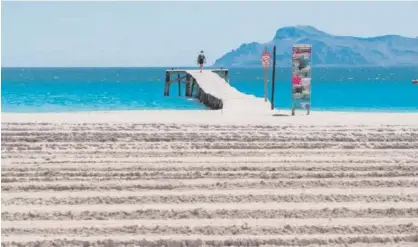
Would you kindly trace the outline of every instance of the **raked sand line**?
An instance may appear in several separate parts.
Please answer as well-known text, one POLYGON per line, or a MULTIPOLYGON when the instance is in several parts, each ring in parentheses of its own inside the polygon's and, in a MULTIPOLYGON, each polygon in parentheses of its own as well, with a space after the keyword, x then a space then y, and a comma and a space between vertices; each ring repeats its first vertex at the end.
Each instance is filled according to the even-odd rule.
POLYGON ((283 181, 276 179, 267 180, 263 179, 251 182, 248 181, 242 182, 238 180, 234 182, 229 182, 225 179, 214 182, 197 183, 191 179, 191 183, 188 184, 176 182, 156 184, 142 182, 118 184, 119 183, 97 184, 90 184, 80 183, 72 184, 58 183, 48 184, 38 183, 22 186, 18 184, 14 186, 8 185, 7 183, 2 185, 2 190, 6 192, 27 191, 41 191, 45 190, 54 191, 74 191, 109 190, 124 190, 133 191, 170 189, 174 190, 207 189, 218 189, 222 188, 227 189, 250 188, 266 189, 275 188, 317 188, 321 187, 332 188, 359 188, 382 187, 401 187, 418 188, 418 181, 409 178, 405 179, 396 179, 380 180, 376 178, 347 181, 344 179, 320 179, 314 180, 308 179, 294 180, 288 179, 283 181))
MULTIPOLYGON (((150 235, 132 235, 128 236, 120 235, 93 236, 85 237, 63 236, 62 238, 64 243, 71 241, 100 241, 112 239, 114 241, 128 242, 131 241, 142 241, 140 242, 134 242, 136 245, 141 244, 141 246, 160 246, 159 243, 150 243, 147 241, 165 241, 184 240, 221 241, 213 244, 239 244, 243 245, 252 244, 267 244, 291 246, 297 245, 318 244, 337 243, 341 244, 356 243, 393 243, 395 240, 407 242, 417 242, 417 234, 372 234, 365 236, 354 234, 333 234, 325 235, 321 234, 305 235, 298 234, 294 235, 275 236, 269 235, 183 235, 150 235), (248 244, 245 240, 250 241, 248 244)), ((2 242, 26 242, 43 240, 46 241, 52 241, 60 239, 55 236, 46 237, 37 235, 25 235, 24 238, 16 236, 2 236, 2 242)), ((202 243, 197 242, 195 246, 202 246, 202 243)), ((102 242, 101 246, 105 246, 106 242, 102 242)))
MULTIPOLYGON (((104 171, 99 169, 97 170, 79 170, 67 171, 59 169, 55 170, 49 169, 45 171, 32 171, 16 172, 2 171, 2 175, 7 176, 27 178, 30 177, 54 176, 75 177, 79 178, 80 177, 104 177, 143 176, 144 180, 150 177, 160 178, 156 176, 164 177, 168 175, 175 175, 191 177, 204 175, 208 178, 221 178, 225 177, 232 178, 236 177, 238 178, 251 177, 262 178, 263 175, 275 178, 293 178, 293 176, 298 176, 298 178, 309 178, 313 176, 319 178, 328 178, 345 176, 356 177, 373 177, 377 176, 382 177, 395 177, 403 173, 407 174, 410 171, 388 171, 386 169, 367 171, 344 171, 334 170, 330 172, 328 171, 311 171, 309 166, 303 170, 289 171, 282 170, 276 171, 276 169, 270 170, 252 170, 248 167, 245 167, 241 170, 229 170, 225 171, 221 170, 210 170, 202 171, 199 169, 189 171, 185 170, 167 170, 163 168, 158 170, 149 171, 145 170, 139 171, 134 169, 128 170, 108 170, 104 171), (328 174, 331 176, 324 176, 328 174)), ((402 175, 406 177, 418 175, 418 170, 412 170, 410 175, 402 175)), ((400 168, 418 168, 417 166, 400 166, 400 168)), ((388 167, 381 167, 384 168, 391 168, 390 166, 388 167)), ((392 168, 398 168, 396 166, 392 168)))
POLYGON ((21 213, 30 211, 43 212, 53 212, 66 211, 77 212, 88 211, 97 212, 101 211, 106 212, 144 210, 192 210, 197 209, 214 210, 218 209, 229 210, 271 210, 275 209, 288 210, 313 210, 329 208, 365 209, 369 208, 378 209, 401 208, 409 208, 418 209, 417 202, 386 203, 374 203, 352 202, 337 203, 333 202, 320 202, 316 203, 245 203, 235 204, 215 203, 217 204, 209 203, 181 204, 144 204, 140 205, 136 204, 125 204, 117 205, 113 204, 109 205, 30 205, 24 205, 2 206, 2 212, 17 213, 21 213))
MULTIPOLYGON (((120 152, 127 153, 141 153, 162 150, 175 152, 181 149, 190 152, 196 149, 201 150, 214 150, 245 149, 258 150, 281 149, 327 149, 331 148, 350 149, 357 148, 380 149, 403 149, 418 148, 418 142, 412 142, 401 139, 403 140, 383 141, 366 141, 362 142, 358 141, 305 141, 294 141, 270 142, 241 142, 237 143, 221 142, 206 142, 198 143, 194 142, 168 143, 158 146, 153 143, 149 143, 142 145, 132 144, 131 147, 114 147, 114 144, 109 144, 108 147, 79 146, 75 145, 70 146, 62 145, 63 146, 56 145, 58 148, 43 148, 42 146, 26 147, 19 147, 12 144, 8 151, 12 154, 18 152, 13 149, 25 150, 27 154, 40 154, 52 151, 58 151, 58 153, 67 154, 71 154, 82 153, 80 154, 94 153, 98 154, 111 152, 112 153, 120 152)), ((5 146, 2 150, 8 150, 5 146)))
POLYGON ((112 165, 105 163, 100 165, 95 166, 93 171, 91 167, 85 165, 71 166, 58 165, 54 166, 42 166, 33 165, 24 167, 2 166, 2 174, 6 177, 11 176, 17 178, 21 177, 46 176, 49 174, 57 176, 69 175, 70 176, 84 176, 83 173, 94 174, 101 176, 111 176, 119 174, 133 175, 148 172, 197 172, 201 173, 206 172, 241 172, 245 171, 258 172, 280 172, 292 174, 293 173, 307 173, 311 172, 314 174, 328 173, 338 175, 339 173, 360 172, 404 172, 408 171, 415 172, 418 170, 418 164, 406 163, 390 165, 378 163, 379 164, 372 163, 366 164, 362 163, 358 164, 354 163, 337 164, 333 165, 328 163, 315 166, 316 165, 285 164, 287 165, 250 163, 239 165, 221 165, 199 164, 188 166, 180 166, 180 164, 171 166, 138 164, 121 164, 117 163, 112 165))
MULTIPOLYGON (((374 150, 370 152, 363 151, 359 156, 360 150, 356 153, 344 152, 334 152, 330 149, 311 152, 310 150, 304 151, 304 155, 297 157, 296 154, 303 151, 298 149, 299 152, 286 152, 275 150, 271 150, 267 153, 259 149, 258 156, 231 156, 210 152, 213 156, 207 156, 199 157, 199 163, 194 156, 189 156, 175 157, 171 156, 159 157, 101 157, 95 158, 88 156, 80 158, 72 156, 71 158, 59 155, 53 155, 53 153, 39 157, 32 156, 28 158, 16 154, 17 159, 9 155, 8 159, 4 160, 5 164, 1 167, 10 168, 14 167, 18 168, 23 167, 30 169, 31 166, 41 165, 45 168, 57 166, 67 167, 78 166, 94 166, 114 164, 119 164, 113 168, 118 169, 119 167, 140 165, 159 166, 169 167, 182 165, 183 166, 209 165, 216 166, 224 165, 229 166, 242 166, 254 164, 261 165, 273 165, 277 166, 296 165, 304 166, 308 165, 313 166, 348 164, 355 165, 379 163, 391 165, 414 164, 418 155, 412 150, 374 150), (53 159, 46 156, 53 156, 53 159), (310 163, 315 161, 315 165, 310 163)), ((251 150, 243 150, 236 153, 244 153, 251 150)), ((230 154, 235 154, 231 151, 230 154)))
POLYGON ((28 147, 36 145, 48 146, 81 145, 87 140, 91 141, 90 145, 94 145, 98 146, 105 145, 104 141, 111 141, 130 146, 138 144, 146 145, 147 144, 153 144, 157 142, 166 142, 173 145, 192 141, 195 143, 202 143, 210 141, 215 142, 230 142, 231 144, 245 142, 257 143, 258 142, 264 142, 268 144, 272 142, 282 143, 287 141, 298 142, 302 141, 319 142, 323 141, 336 142, 351 142, 365 140, 371 142, 388 141, 400 141, 415 142, 418 134, 414 134, 409 132, 402 132, 394 134, 383 134, 379 132, 360 135, 354 135, 338 133, 288 133, 281 135, 261 135, 257 136, 248 132, 248 137, 242 135, 230 136, 220 133, 212 133, 205 136, 190 133, 184 136, 180 135, 175 135, 171 136, 154 134, 155 135, 142 135, 128 134, 124 135, 106 134, 105 132, 95 134, 90 137, 88 134, 70 135, 59 134, 51 135, 18 135, 14 134, 2 136, 2 140, 7 141, 16 146, 28 147), (56 142, 54 144, 50 143, 52 139, 56 142))
POLYGON ((2 172, 51 172, 60 171, 64 172, 69 171, 111 171, 115 172, 122 171, 214 171, 314 171, 372 171, 413 170, 418 171, 418 163, 412 158, 405 159, 379 160, 356 160, 346 161, 335 158, 327 160, 307 160, 307 159, 295 161, 289 160, 285 160, 273 162, 260 160, 260 161, 237 162, 233 161, 206 162, 184 163, 175 161, 168 163, 163 162, 159 163, 154 163, 132 160, 128 162, 124 161, 119 162, 110 160, 91 162, 77 159, 72 161, 67 160, 52 162, 42 160, 30 162, 13 162, 10 159, 2 164, 2 172))
POLYGON ((371 234, 416 234, 418 231, 418 226, 411 223, 409 224, 381 225, 369 225, 343 226, 339 225, 335 226, 331 225, 323 226, 293 226, 289 225, 277 226, 254 226, 246 224, 240 225, 229 225, 181 226, 168 226, 152 225, 148 226, 138 225, 129 225, 110 227, 85 227, 63 228, 2 228, 3 235, 21 235, 21 236, 37 234, 44 236, 55 236, 59 237, 66 236, 102 236, 110 233, 117 234, 128 237, 140 234, 159 234, 198 235, 198 234, 215 236, 218 235, 233 235, 238 236, 247 235, 269 235, 278 237, 282 235, 297 234, 305 235, 321 234, 325 235, 332 234, 357 234, 361 236, 367 236, 371 234))
MULTIPOLYGON (((200 155, 207 153, 211 153, 212 156, 208 157, 203 155, 202 159, 209 161, 219 159, 236 159, 238 160, 247 157, 251 160, 260 159, 270 159, 269 155, 280 160, 295 160, 310 159, 327 160, 331 158, 335 158, 340 156, 345 160, 348 158, 359 158, 361 157, 371 159, 383 159, 383 157, 389 158, 391 152, 394 158, 409 157, 417 157, 417 155, 412 148, 408 149, 369 149, 365 148, 347 149, 324 148, 320 149, 301 149, 297 148, 287 149, 269 149, 265 150, 259 149, 255 150, 242 148, 236 149, 232 145, 232 148, 227 150, 215 149, 191 149, 185 148, 176 151, 183 153, 182 157, 176 157, 176 154, 169 150, 151 150, 155 153, 170 154, 163 157, 134 157, 140 161, 146 161, 147 159, 154 158, 158 160, 164 161, 164 159, 181 160, 195 159, 197 155, 193 155, 192 151, 200 155), (251 156, 242 156, 242 154, 250 152, 254 152, 255 154, 251 156), (306 153, 306 157, 299 155, 302 152, 306 153), (229 156, 236 154, 241 155, 241 156, 229 156), (326 156, 321 159, 321 154, 326 156)), ((122 157, 115 157, 113 153, 111 157, 102 154, 99 158, 99 160, 104 160, 119 159, 122 161, 130 161, 133 157, 126 156, 122 157)), ((66 158, 59 155, 66 154, 65 150, 54 150, 53 155, 60 160, 66 158)), ((21 154, 29 153, 32 161, 35 157, 32 151, 26 151, 21 154)), ((88 154, 92 157, 86 156, 85 159, 88 160, 95 156, 91 153, 86 152, 83 154, 88 154)), ((136 150, 139 153, 150 153, 150 150, 136 150)), ((41 153, 44 155, 47 153, 41 153)))
POLYGON ((86 197, 123 197, 162 196, 193 196, 198 195, 202 196, 221 195, 234 195, 238 196, 259 195, 324 195, 361 195, 365 196, 382 195, 418 195, 418 188, 391 187, 393 188, 357 188, 353 189, 339 188, 319 188, 297 189, 280 188, 276 189, 241 189, 227 190, 223 189, 213 190, 185 190, 177 191, 175 190, 127 191, 56 191, 24 192, 2 192, 1 200, 8 200, 14 198, 42 198, 46 199, 54 197, 54 198, 77 197, 81 198, 86 197))
POLYGON ((162 226, 179 227, 186 226, 190 227, 217 226, 226 226, 241 225, 256 226, 260 227, 264 226, 271 227, 282 227, 287 225, 296 226, 360 226, 389 225, 413 224, 418 226, 418 218, 374 218, 370 219, 354 218, 338 218, 334 219, 193 219, 161 220, 121 220, 115 221, 107 220, 89 220, 77 221, 73 220, 67 221, 53 220, 31 221, 4 221, 1 226, 1 228, 57 228, 65 229, 63 228, 93 227, 97 228, 104 227, 112 227, 133 226, 133 225, 150 227, 155 226, 162 226))
POLYGON ((2 212, 2 221, 8 221, 25 220, 29 221, 42 220, 120 220, 143 219, 169 219, 173 220, 180 219, 213 219, 217 218, 228 219, 258 219, 267 218, 272 219, 295 218, 325 218, 329 219, 340 218, 397 218, 401 217, 418 218, 418 209, 410 208, 392 208, 383 209, 365 208, 350 209, 348 208, 330 208, 302 210, 294 209, 289 210, 275 209, 238 210, 234 209, 228 210, 223 209, 209 210, 204 209, 182 210, 175 210, 171 209, 163 210, 155 210, 151 209, 147 210, 117 211, 83 211, 75 212, 71 211, 49 212, 43 212, 31 211, 23 213, 16 213, 2 212))
POLYGON ((311 159, 295 160, 284 159, 275 161, 252 160, 244 161, 227 161, 229 160, 222 161, 219 157, 219 161, 215 160, 212 162, 179 162, 175 160, 172 161, 150 162, 132 159, 128 161, 106 160, 97 161, 81 160, 63 160, 54 162, 42 160, 37 161, 13 162, 10 159, 6 164, 2 164, 2 172, 31 172, 54 171, 83 171, 95 169, 93 171, 127 171, 131 170, 140 171, 192 171, 196 170, 203 171, 214 171, 218 170, 225 171, 236 171, 241 170, 262 171, 266 170, 273 171, 359 171, 375 170, 386 171, 393 169, 401 169, 403 170, 411 168, 418 170, 418 165, 413 158, 405 159, 378 159, 358 160, 352 159, 348 161, 334 159, 322 160, 311 159), (315 164, 308 164, 311 162, 315 162, 315 164))
POLYGON ((253 179, 276 179, 280 181, 285 181, 288 179, 331 179, 336 178, 349 179, 355 177, 358 179, 362 178, 367 179, 389 177, 393 179, 397 177, 403 179, 410 177, 414 178, 418 175, 418 171, 412 169, 405 171, 330 171, 314 171, 310 172, 294 171, 186 171, 182 172, 174 171, 154 171, 150 172, 124 171, 114 172, 104 171, 90 172, 86 171, 76 172, 44 172, 28 174, 2 172, 2 183, 11 185, 18 183, 25 185, 25 183, 48 183, 52 181, 59 181, 63 183, 90 181, 93 183, 98 181, 105 182, 111 182, 116 180, 141 181, 145 181, 157 179, 188 180, 199 180, 203 177, 210 179, 219 179, 220 182, 223 179, 253 179))
POLYGON ((314 195, 304 194, 302 195, 287 195, 283 196, 267 195, 248 195, 244 196, 228 195, 218 196, 220 195, 210 196, 197 195, 187 196, 160 196, 138 197, 89 197, 33 198, 15 198, 8 200, 2 200, 3 206, 6 207, 10 205, 89 205, 98 204, 102 205, 123 204, 152 204, 167 203, 171 204, 206 203, 265 203, 269 203, 273 202, 278 203, 287 203, 291 202, 296 203, 338 202, 360 202, 369 203, 373 202, 377 203, 380 202, 389 203, 394 202, 398 203, 403 202, 418 202, 418 194, 400 195, 359 195, 355 196, 351 195, 340 195, 336 194, 328 195, 314 195))
MULTIPOLYGON (((20 160, 26 162, 30 160, 35 161, 39 161, 41 160, 47 162, 57 158, 66 160, 70 159, 74 159, 74 162, 80 161, 101 160, 105 160, 118 158, 123 160, 126 159, 133 160, 138 159, 138 162, 145 159, 171 157, 175 160, 184 157, 214 158, 214 156, 219 159, 226 156, 235 157, 243 156, 257 158, 261 156, 267 157, 273 160, 280 156, 283 156, 283 150, 278 149, 264 150, 259 149, 255 150, 241 149, 216 149, 204 150, 182 149, 175 152, 166 150, 137 150, 134 152, 113 152, 98 152, 100 151, 82 153, 78 152, 55 151, 45 152, 11 153, 3 152, 1 157, 7 160, 11 159, 15 162, 20 160)), ((394 160, 415 160, 418 158, 415 153, 405 154, 401 157, 397 156, 397 152, 401 152, 405 149, 389 150, 391 149, 383 149, 389 153, 391 152, 395 154, 394 160)), ((310 149, 306 151, 312 151, 314 150, 318 152, 322 149, 310 149)), ((330 156, 325 151, 324 156, 330 156)), ((309 156, 305 158, 305 160, 310 158, 309 156)), ((367 158, 365 162, 369 162, 367 158)), ((375 156, 379 155, 377 152, 375 156)))
MULTIPOLYGON (((338 182, 370 182, 374 181, 385 182, 389 182, 393 181, 398 182, 412 182, 410 183, 418 182, 418 176, 415 176, 413 172, 410 176, 376 177, 347 177, 343 179, 339 177, 335 177, 319 179, 310 177, 306 178, 269 178, 267 175, 266 178, 233 178, 229 179, 228 177, 214 178, 202 178, 202 177, 190 179, 186 178, 186 179, 180 177, 174 180, 171 176, 160 176, 150 179, 126 180, 116 179, 112 181, 42 181, 37 182, 37 181, 9 183, 5 183, 1 184, 6 188, 18 187, 43 186, 48 186, 48 187, 65 185, 69 186, 76 185, 88 188, 112 186, 129 186, 156 185, 154 186, 163 185, 201 185, 221 183, 234 184, 257 183, 261 183, 261 184, 269 182, 278 184, 283 183, 294 183, 294 184, 306 182, 317 182, 338 184, 338 182)), ((94 179, 94 176, 86 176, 93 179, 94 179)))
POLYGON ((75 138, 100 135, 107 133, 114 136, 118 136, 130 138, 143 137, 163 137, 162 141, 171 137, 178 139, 180 137, 189 138, 190 136, 204 138, 216 135, 222 138, 231 138, 245 139, 270 138, 293 135, 298 136, 307 136, 320 134, 331 135, 358 136, 363 136, 372 135, 376 136, 389 135, 393 136, 409 134, 414 137, 418 134, 418 130, 417 126, 405 128, 400 126, 391 126, 380 128, 365 126, 360 127, 340 126, 329 126, 325 127, 313 126, 305 126, 302 128, 299 126, 273 127, 257 126, 236 126, 233 128, 228 126, 224 127, 215 127, 211 126, 207 127, 193 125, 173 125, 170 129, 164 126, 160 127, 150 128, 142 126, 135 128, 123 125, 106 126, 105 128, 99 128, 92 126, 87 126, 84 128, 80 128, 74 125, 51 125, 50 128, 43 128, 38 125, 31 125, 26 128, 22 129, 13 125, 9 125, 2 123, 2 131, 5 139, 9 137, 14 137, 18 139, 26 140, 31 137, 39 137, 54 136, 58 137, 57 141, 61 141, 70 138, 75 138), (178 126, 187 128, 187 133, 183 132, 178 126), (399 128, 395 132, 394 128, 399 128))

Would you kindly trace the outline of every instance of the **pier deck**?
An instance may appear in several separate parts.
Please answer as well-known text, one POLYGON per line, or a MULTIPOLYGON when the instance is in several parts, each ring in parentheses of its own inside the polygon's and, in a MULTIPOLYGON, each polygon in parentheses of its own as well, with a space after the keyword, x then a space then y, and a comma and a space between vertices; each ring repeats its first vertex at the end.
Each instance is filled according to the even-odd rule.
POLYGON ((271 112, 270 106, 271 108, 270 102, 264 100, 264 98, 259 98, 252 95, 245 94, 239 91, 228 83, 228 70, 203 70, 201 73, 200 70, 167 70, 166 75, 166 82, 165 95, 168 96, 170 84, 177 81, 179 85, 183 78, 187 78, 184 82, 186 83, 186 91, 185 95, 189 97, 194 97, 200 100, 201 103, 212 109, 223 109, 224 111, 266 113, 271 112), (177 79, 170 80, 172 74, 178 74, 177 79))

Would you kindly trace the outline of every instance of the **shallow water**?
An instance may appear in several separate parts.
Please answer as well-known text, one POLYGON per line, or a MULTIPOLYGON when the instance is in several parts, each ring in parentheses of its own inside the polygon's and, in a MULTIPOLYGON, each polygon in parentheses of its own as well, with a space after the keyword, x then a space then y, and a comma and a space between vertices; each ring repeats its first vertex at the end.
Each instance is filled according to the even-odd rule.
MULTIPOLYGON (((2 112, 54 112, 108 110, 163 109, 207 109, 197 101, 179 96, 177 83, 172 85, 170 97, 163 97, 165 73, 166 68, 2 68, 2 112)), ((418 77, 418 67, 406 68, 313 68, 312 91, 312 110, 351 111, 418 111, 418 85, 412 85, 411 80, 418 77)), ((262 97, 264 93, 263 82, 263 70, 251 68, 232 68, 230 72, 230 81, 233 86, 237 87, 240 91, 262 97)), ((276 75, 275 106, 281 109, 289 109, 291 104, 291 77, 290 68, 277 68, 276 75)), ((184 85, 182 85, 182 95, 184 95, 184 85)))

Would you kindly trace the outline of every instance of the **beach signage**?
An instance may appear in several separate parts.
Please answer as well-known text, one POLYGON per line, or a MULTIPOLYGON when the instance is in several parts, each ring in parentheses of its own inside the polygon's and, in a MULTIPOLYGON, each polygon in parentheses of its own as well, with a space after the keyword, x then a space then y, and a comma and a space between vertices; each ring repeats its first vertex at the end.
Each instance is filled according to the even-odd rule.
POLYGON ((270 65, 270 54, 267 49, 267 47, 266 46, 263 52, 261 57, 262 65, 264 69, 264 98, 265 102, 267 102, 268 94, 268 69, 270 65))
POLYGON ((312 46, 310 45, 299 44, 293 46, 292 53, 292 115, 296 114, 295 113, 295 109, 306 109, 308 114, 310 113, 311 99, 311 56, 312 46))
POLYGON ((262 54, 262 65, 264 68, 268 68, 270 64, 270 54, 267 49, 268 48, 265 48, 262 54))

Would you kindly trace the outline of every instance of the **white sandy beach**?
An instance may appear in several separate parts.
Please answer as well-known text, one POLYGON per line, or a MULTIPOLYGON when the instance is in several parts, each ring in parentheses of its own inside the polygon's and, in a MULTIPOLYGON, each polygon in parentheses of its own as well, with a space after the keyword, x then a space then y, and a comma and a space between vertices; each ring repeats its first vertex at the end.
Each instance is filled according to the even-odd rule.
POLYGON ((308 118, 303 110, 297 111, 295 116, 290 116, 290 110, 276 110, 272 113, 258 112, 244 112, 232 113, 219 110, 143 110, 141 111, 112 111, 53 113, 2 113, 2 122, 30 122, 69 123, 158 123, 165 124, 169 123, 182 124, 209 124, 232 125, 262 124, 269 125, 297 124, 298 125, 332 125, 336 124, 341 125, 385 125, 389 124, 418 126, 418 113, 390 113, 368 112, 340 112, 322 111, 312 112, 308 118))
POLYGON ((209 111, 140 111, 53 113, 2 113, 2 246, 328 246, 418 246, 418 113, 382 113, 312 112, 308 117, 300 110, 296 116, 289 116, 289 111, 276 112, 274 116, 262 113, 247 114, 209 111))

